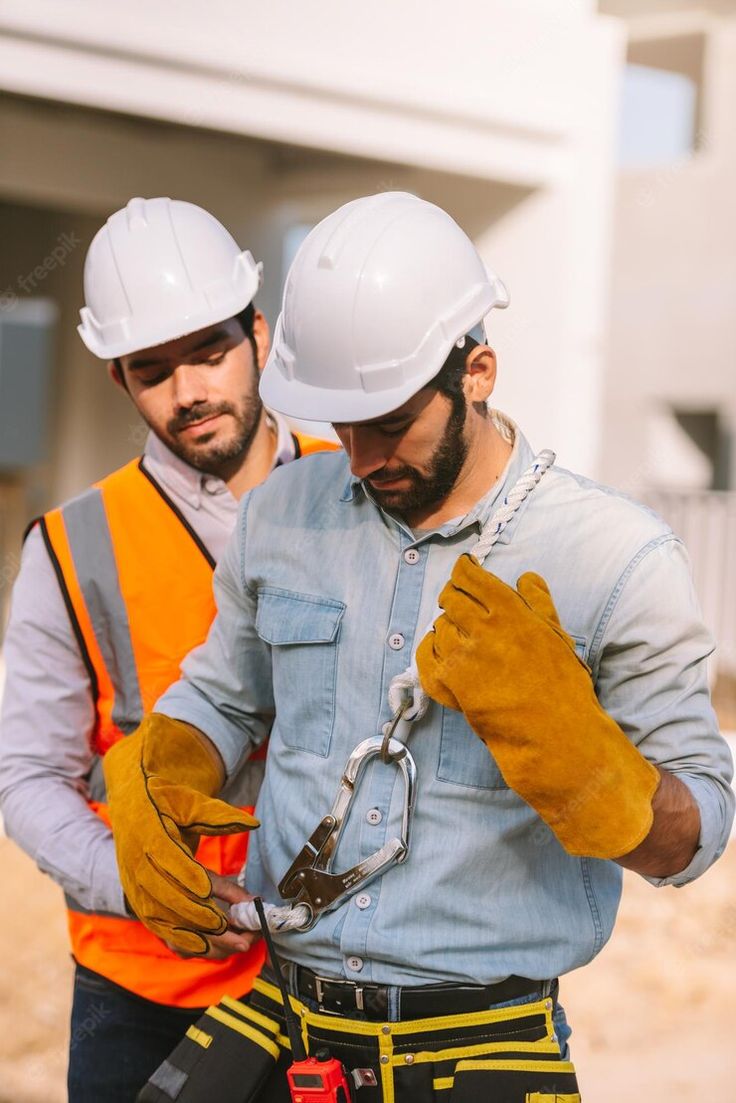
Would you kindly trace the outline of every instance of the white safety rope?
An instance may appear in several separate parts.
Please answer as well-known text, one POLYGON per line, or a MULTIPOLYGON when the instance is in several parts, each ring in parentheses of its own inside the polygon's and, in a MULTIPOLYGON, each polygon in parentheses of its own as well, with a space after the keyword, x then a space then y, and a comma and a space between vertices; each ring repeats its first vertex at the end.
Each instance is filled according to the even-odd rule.
MULTIPOLYGON (((263 907, 269 929, 275 932, 283 932, 302 927, 310 920, 310 910, 303 904, 280 906, 264 902, 263 907)), ((246 901, 232 905, 229 910, 230 917, 235 924, 243 929, 253 931, 260 930, 260 922, 253 901, 246 901)))
MULTIPOLYGON (((485 525, 477 542, 470 552, 480 563, 484 561, 524 501, 535 488, 555 460, 555 453, 550 450, 543 450, 536 457, 532 465, 524 472, 505 497, 503 502, 485 525)), ((397 738, 401 738, 401 728, 407 734, 404 725, 412 723, 425 715, 431 701, 421 687, 415 657, 410 666, 392 680, 388 693, 389 704, 394 717, 406 702, 410 702, 397 729, 397 738)), ((442 611, 437 606, 428 632, 442 611)))

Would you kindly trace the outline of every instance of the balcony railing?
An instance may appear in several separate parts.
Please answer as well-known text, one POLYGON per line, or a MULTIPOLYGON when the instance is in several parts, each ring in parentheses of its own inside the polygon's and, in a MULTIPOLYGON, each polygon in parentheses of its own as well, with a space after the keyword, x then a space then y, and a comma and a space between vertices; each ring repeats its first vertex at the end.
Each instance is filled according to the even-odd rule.
POLYGON ((643 497, 647 504, 663 517, 683 540, 691 559, 696 588, 706 623, 718 641, 714 664, 720 674, 736 676, 736 492, 665 490, 649 490, 643 497))

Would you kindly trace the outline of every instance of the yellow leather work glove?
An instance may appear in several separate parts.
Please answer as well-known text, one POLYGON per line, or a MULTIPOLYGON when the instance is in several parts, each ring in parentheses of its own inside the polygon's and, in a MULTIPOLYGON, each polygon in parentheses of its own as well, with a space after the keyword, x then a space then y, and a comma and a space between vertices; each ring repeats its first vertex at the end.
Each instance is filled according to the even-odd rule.
POLYGON ((535 809, 570 855, 613 859, 627 854, 644 840, 653 822, 652 800, 661 778, 656 768, 647 762, 597 700, 589 670, 576 656, 573 641, 564 631, 545 581, 532 571, 519 577, 516 591, 484 569, 468 554, 459 558, 438 602, 444 611, 418 648, 417 663, 422 685, 429 696, 446 707, 460 710, 493 754, 507 784, 535 809))
POLYGON ((226 835, 248 830, 260 825, 253 816, 214 797, 224 783, 222 765, 210 743, 190 725, 153 712, 134 733, 115 744, 103 758, 110 820, 113 828, 119 872, 127 901, 138 918, 161 939, 187 954, 204 954, 211 948, 207 936, 225 933, 228 919, 211 898, 211 882, 205 869, 193 856, 201 835, 226 835))

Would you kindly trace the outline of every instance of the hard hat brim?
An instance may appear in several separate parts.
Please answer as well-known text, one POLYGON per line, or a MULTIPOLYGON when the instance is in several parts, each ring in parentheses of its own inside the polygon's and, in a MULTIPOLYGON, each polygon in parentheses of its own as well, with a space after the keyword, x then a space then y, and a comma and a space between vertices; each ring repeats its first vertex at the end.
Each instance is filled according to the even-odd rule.
POLYGON ((419 378, 415 377, 401 386, 372 393, 357 389, 334 389, 317 387, 297 379, 287 379, 273 362, 266 364, 259 386, 261 398, 266 406, 278 413, 306 421, 338 423, 350 423, 376 419, 394 412, 427 385, 441 369, 443 361, 438 364, 430 364, 419 378))

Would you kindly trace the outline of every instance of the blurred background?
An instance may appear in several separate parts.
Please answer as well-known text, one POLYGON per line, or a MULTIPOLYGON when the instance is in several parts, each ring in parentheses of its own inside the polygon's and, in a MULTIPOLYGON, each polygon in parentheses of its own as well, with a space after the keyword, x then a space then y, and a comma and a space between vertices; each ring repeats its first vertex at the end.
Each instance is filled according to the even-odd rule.
MULTIPOLYGON (((274 323, 284 275, 300 241, 316 221, 350 197, 403 188, 442 205, 460 222, 511 289, 512 309, 493 315, 492 336, 501 367, 495 403, 519 422, 535 448, 552 447, 560 462, 649 503, 670 522, 689 547, 704 614, 719 644, 710 673, 723 730, 736 731, 736 130, 736 0, 457 0, 448 8, 406 0, 373 0, 370 10, 341 2, 139 0, 0 1, 0 638, 26 522, 141 451, 145 429, 76 335, 86 246, 106 217, 136 195, 182 198, 210 209, 265 266, 265 283, 257 303, 274 323)), ((564 984, 584 1098, 591 1103, 633 1098, 653 1103, 736 1097, 736 1067, 729 1026, 731 981, 736 977, 736 847, 711 872, 686 890, 656 890, 628 875, 619 927, 600 959, 564 984)), ((4 969, 0 984, 0 1096, 2 1103, 54 1103, 63 1099, 70 978, 60 894, 11 844, 0 837, 4 911, 0 932, 4 969)))

